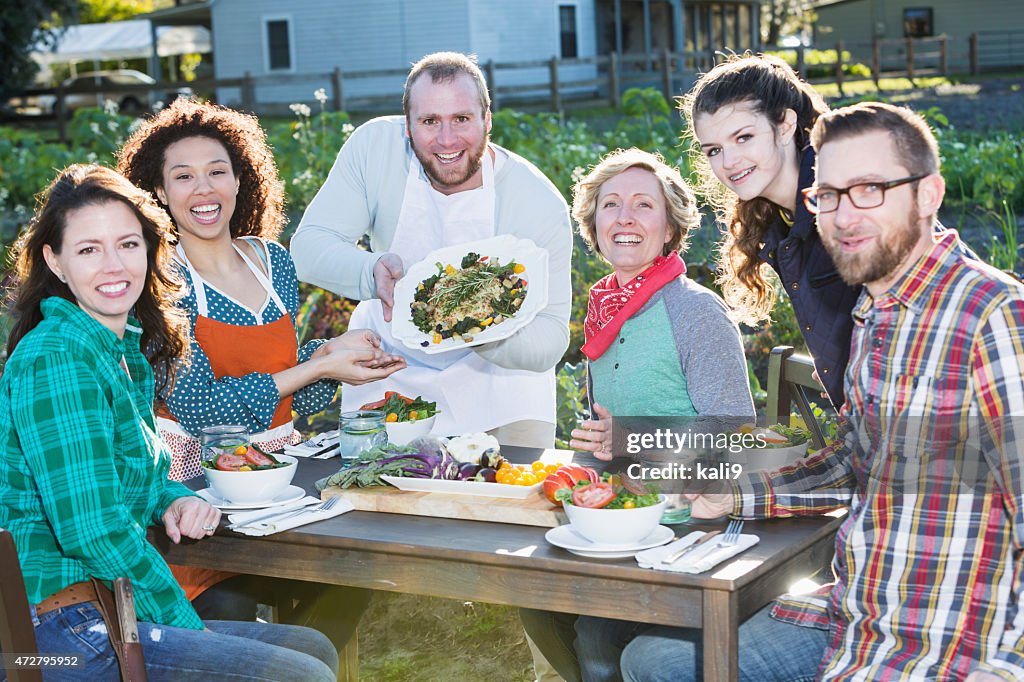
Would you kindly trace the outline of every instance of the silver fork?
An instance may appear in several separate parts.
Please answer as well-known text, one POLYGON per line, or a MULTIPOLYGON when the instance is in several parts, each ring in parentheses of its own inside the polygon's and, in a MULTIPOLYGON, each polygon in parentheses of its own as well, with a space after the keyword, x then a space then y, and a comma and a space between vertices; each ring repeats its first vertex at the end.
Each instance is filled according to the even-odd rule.
POLYGON ((728 525, 725 531, 721 536, 717 544, 718 547, 726 547, 736 545, 742 532, 744 520, 740 519, 732 519, 728 525))
POLYGON ((268 524, 272 522, 276 524, 282 521, 307 512, 325 512, 330 510, 335 506, 339 499, 337 496, 333 496, 314 507, 304 507, 284 513, 279 516, 270 516, 269 518, 255 519, 246 523, 229 525, 228 529, 235 529, 242 526, 251 525, 258 523, 268 524))

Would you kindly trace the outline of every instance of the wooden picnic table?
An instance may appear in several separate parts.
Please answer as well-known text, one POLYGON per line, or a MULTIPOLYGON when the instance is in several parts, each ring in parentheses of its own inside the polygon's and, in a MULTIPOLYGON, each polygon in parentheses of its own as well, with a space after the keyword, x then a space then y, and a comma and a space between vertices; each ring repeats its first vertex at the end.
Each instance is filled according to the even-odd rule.
MULTIPOLYGON (((736 680, 739 624, 793 584, 826 566, 833 553, 838 518, 820 517, 747 522, 743 532, 759 535, 760 543, 700 576, 640 568, 634 559, 595 559, 578 556, 553 546, 544 539, 545 528, 510 524, 355 511, 267 537, 248 537, 220 528, 212 538, 173 546, 160 531, 154 539, 169 562, 236 572, 540 609, 703 629, 705 679, 710 682, 736 680)), ((313 482, 338 470, 338 460, 301 460, 293 483, 316 495, 313 482)), ((540 449, 502 447, 506 457, 517 462, 533 461, 540 449)), ((680 536, 694 529, 722 529, 724 521, 695 522, 675 527, 680 536)), ((196 489, 206 486, 201 477, 191 483, 196 489)))

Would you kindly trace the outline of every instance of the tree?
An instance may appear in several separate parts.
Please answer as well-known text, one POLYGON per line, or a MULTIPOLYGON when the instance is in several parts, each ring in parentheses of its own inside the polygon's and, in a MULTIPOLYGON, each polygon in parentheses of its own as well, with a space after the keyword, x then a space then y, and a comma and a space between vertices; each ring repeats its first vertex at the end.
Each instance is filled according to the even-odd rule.
POLYGON ((157 3, 152 0, 81 0, 81 10, 79 22, 83 24, 100 23, 129 20, 140 14, 152 11, 157 3))
POLYGON ((764 42, 767 46, 776 46, 783 35, 795 33, 806 27, 807 14, 811 9, 809 0, 762 0, 762 22, 765 29, 764 42))
POLYGON ((62 25, 74 23, 80 6, 79 0, 21 0, 17 2, 6 3, 0 17, 0 100, 4 100, 12 93, 29 85, 38 70, 37 65, 28 57, 34 46, 41 45, 49 48, 57 40, 62 25))

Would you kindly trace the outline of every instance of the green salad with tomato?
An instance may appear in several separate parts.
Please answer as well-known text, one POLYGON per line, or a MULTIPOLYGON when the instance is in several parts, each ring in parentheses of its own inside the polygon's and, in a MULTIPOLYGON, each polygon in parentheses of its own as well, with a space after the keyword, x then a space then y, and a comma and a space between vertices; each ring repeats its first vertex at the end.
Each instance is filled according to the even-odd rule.
POLYGON ((265 470, 285 467, 291 464, 290 462, 282 462, 278 460, 271 454, 264 451, 254 444, 249 446, 241 445, 231 449, 222 451, 214 457, 202 461, 202 467, 213 470, 242 472, 265 470))
POLYGON ((650 485, 642 485, 647 492, 639 493, 631 491, 622 485, 618 476, 604 473, 598 481, 583 479, 576 482, 572 488, 562 488, 554 492, 554 497, 560 502, 580 507, 612 509, 631 509, 652 506, 658 504, 661 498, 657 491, 650 485))
POLYGON ((421 396, 410 398, 394 391, 387 391, 383 400, 365 404, 360 409, 365 410, 378 410, 384 412, 386 421, 391 423, 423 420, 433 416, 438 412, 436 402, 430 402, 423 400, 421 396))

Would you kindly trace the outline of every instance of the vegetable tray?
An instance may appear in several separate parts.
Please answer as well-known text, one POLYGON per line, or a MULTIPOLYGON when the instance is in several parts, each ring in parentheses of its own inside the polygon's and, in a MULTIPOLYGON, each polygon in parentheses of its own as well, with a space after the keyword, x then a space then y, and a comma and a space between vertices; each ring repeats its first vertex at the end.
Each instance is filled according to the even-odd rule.
POLYGON ((527 239, 519 239, 510 235, 501 235, 491 238, 442 248, 430 253, 422 260, 410 266, 408 272, 395 286, 392 335, 409 348, 431 354, 461 349, 506 339, 527 324, 548 304, 548 252, 527 239), (475 335, 471 343, 449 337, 436 344, 431 342, 431 337, 419 330, 412 321, 411 305, 418 285, 437 271, 436 263, 457 265, 470 251, 506 263, 514 261, 525 266, 524 276, 529 283, 524 301, 514 316, 475 335))
POLYGON ((380 478, 402 491, 478 496, 494 498, 526 499, 539 494, 543 483, 538 483, 531 486, 525 486, 477 481, 451 480, 403 477, 385 475, 380 478))
MULTIPOLYGON (((564 512, 550 503, 541 495, 532 495, 525 499, 425 492, 402 491, 390 486, 380 486, 342 489, 332 485, 322 491, 322 497, 339 496, 353 504, 356 510, 494 522, 545 527, 556 527, 567 522, 564 512)), ((473 482, 466 485, 489 485, 484 483, 473 482)))

